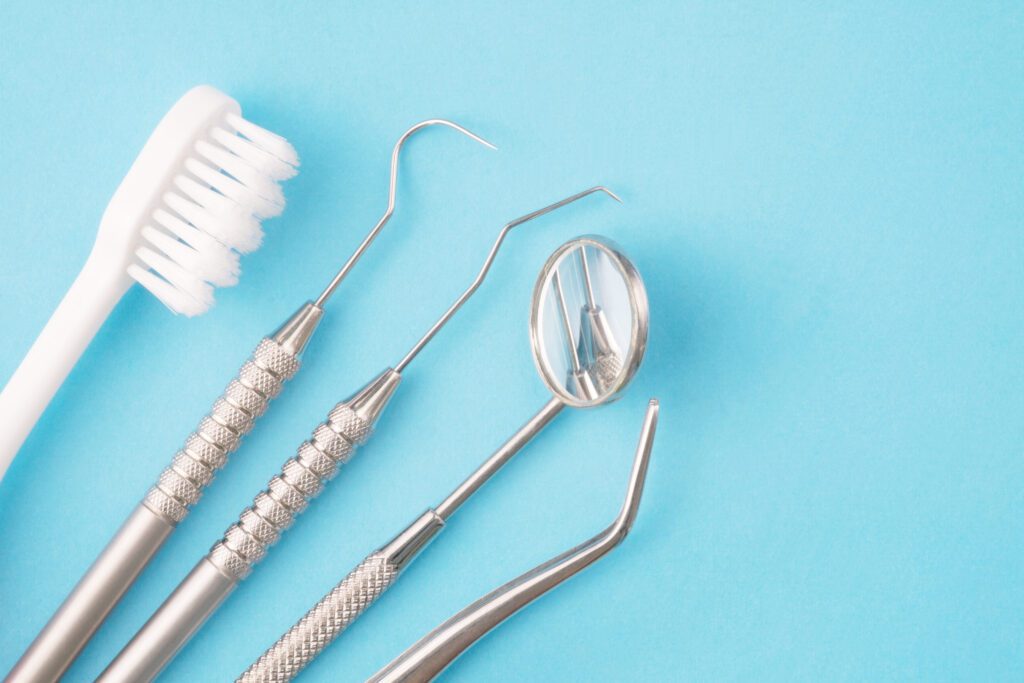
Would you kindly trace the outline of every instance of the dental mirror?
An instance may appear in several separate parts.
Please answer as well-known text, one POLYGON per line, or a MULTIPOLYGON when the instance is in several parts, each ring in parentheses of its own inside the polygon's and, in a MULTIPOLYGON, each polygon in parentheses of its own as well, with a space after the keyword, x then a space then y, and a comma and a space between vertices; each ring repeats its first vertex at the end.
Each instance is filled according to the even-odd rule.
POLYGON ((239 677, 239 683, 291 680, 384 593, 446 524, 452 514, 550 422, 565 406, 592 407, 615 399, 637 371, 646 347, 648 316, 646 292, 637 270, 615 244, 603 238, 588 236, 573 239, 557 249, 543 266, 534 290, 530 322, 530 335, 537 367, 554 396, 438 505, 427 510, 388 542, 369 555, 239 677))
POLYGON ((614 399, 638 369, 647 345, 648 307, 644 286, 636 269, 616 244, 602 237, 584 236, 567 242, 554 252, 543 268, 535 286, 530 324, 530 333, 534 359, 542 378, 551 392, 572 407, 591 407, 614 399))

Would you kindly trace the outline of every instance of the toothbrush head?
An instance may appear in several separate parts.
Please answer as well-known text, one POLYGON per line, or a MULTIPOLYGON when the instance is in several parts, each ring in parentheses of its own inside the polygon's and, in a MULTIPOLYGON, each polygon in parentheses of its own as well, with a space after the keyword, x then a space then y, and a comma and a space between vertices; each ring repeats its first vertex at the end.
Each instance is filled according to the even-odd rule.
POLYGON ((186 93, 158 124, 111 200, 103 216, 93 256, 108 260, 108 265, 144 286, 171 310, 191 317, 205 312, 214 304, 214 287, 236 285, 239 274, 239 255, 259 248, 262 238, 261 220, 281 214, 285 201, 279 182, 295 175, 299 160, 294 148, 283 138, 243 119, 237 101, 210 86, 199 86, 186 93))

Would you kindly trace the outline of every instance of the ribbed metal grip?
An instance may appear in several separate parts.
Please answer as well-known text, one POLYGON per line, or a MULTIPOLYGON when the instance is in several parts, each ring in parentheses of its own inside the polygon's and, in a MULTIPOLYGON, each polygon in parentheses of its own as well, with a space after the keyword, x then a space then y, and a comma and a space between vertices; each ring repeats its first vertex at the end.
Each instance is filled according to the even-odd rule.
POLYGON ((370 555, 270 648, 245 672, 238 678, 236 683, 275 683, 291 680, 317 656, 392 584, 399 572, 397 566, 391 563, 382 551, 370 555))
POLYGON ((306 507, 309 501, 321 492, 325 483, 336 475, 340 465, 348 461, 356 449, 368 439, 372 431, 372 425, 356 413, 346 401, 338 404, 330 413, 327 421, 317 426, 310 439, 301 444, 296 455, 285 463, 279 474, 271 479, 267 488, 255 496, 253 505, 244 510, 237 523, 228 528, 222 540, 215 544, 208 555, 209 559, 228 576, 238 580, 245 578, 279 536, 306 507))
POLYGON ((251 431, 257 419, 265 412, 270 401, 280 393, 284 382, 290 379, 299 370, 299 358, 271 339, 265 337, 242 367, 236 379, 232 380, 221 397, 215 402, 209 414, 201 420, 196 430, 188 436, 182 448, 175 456, 170 466, 162 472, 155 486, 146 493, 144 505, 174 525, 182 521, 200 497, 203 489, 211 482, 216 471, 226 463, 228 457, 239 445, 242 438, 251 431))

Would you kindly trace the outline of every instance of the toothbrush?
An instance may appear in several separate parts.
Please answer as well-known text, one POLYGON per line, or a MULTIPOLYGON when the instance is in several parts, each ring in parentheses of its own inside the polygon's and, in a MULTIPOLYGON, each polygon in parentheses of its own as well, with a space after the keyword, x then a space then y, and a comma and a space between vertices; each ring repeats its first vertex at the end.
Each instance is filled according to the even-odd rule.
POLYGON ((213 287, 236 285, 239 274, 239 255, 259 248, 262 237, 260 221, 280 214, 285 204, 279 181, 295 176, 298 157, 289 142, 241 118, 239 103, 211 86, 199 86, 186 93, 161 120, 119 186, 103 214, 94 246, 83 268, 0 395, 0 480, 38 419, 111 311, 132 285, 138 282, 174 312, 191 317, 206 312, 214 303, 213 287))

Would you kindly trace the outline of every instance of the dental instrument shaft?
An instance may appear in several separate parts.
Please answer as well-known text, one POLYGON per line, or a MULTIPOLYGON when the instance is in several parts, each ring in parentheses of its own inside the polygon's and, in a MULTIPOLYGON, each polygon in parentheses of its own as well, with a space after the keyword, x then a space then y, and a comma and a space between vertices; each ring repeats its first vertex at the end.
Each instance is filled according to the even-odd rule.
POLYGON ((351 397, 335 406, 327 420, 315 429, 311 438, 299 447, 297 455, 287 461, 280 472, 241 515, 238 521, 199 563, 101 675, 100 681, 148 681, 155 677, 217 607, 251 571, 280 534, 322 489, 324 485, 370 436, 376 423, 401 380, 401 372, 478 288, 487 274, 508 232, 515 227, 595 192, 613 193, 602 187, 594 187, 519 218, 503 226, 476 278, 440 318, 393 369, 389 368, 351 397))
POLYGON ((497 149, 493 144, 455 123, 444 119, 431 119, 419 123, 407 130, 396 143, 391 155, 391 166, 390 183, 387 209, 372 230, 371 230, 317 299, 315 303, 316 307, 322 307, 390 219, 394 211, 396 198, 397 176, 399 154, 406 140, 420 130, 433 125, 440 125, 449 127, 465 135, 491 149, 497 149))
POLYGON ((366 683, 429 683, 467 649, 505 620, 538 598, 581 571, 608 553, 626 538, 635 520, 643 490, 655 433, 659 408, 656 400, 651 400, 645 416, 625 498, 619 514, 612 524, 596 536, 532 569, 472 603, 426 635, 369 679, 366 683))
POLYGON ((622 370, 622 355, 603 308, 597 304, 585 245, 581 245, 578 250, 586 298, 586 302, 581 311, 579 343, 577 349, 577 355, 586 358, 588 384, 597 392, 602 392, 614 385, 622 370))
MULTIPOLYGON (((571 321, 560 274, 557 269, 552 272, 552 285, 555 292, 556 302, 564 332, 565 348, 570 361, 570 367, 567 376, 567 382, 575 396, 585 399, 596 397, 599 393, 589 369, 582 364, 580 354, 581 349, 574 337, 571 321)), ((581 333, 585 331, 581 328, 581 333)))
POLYGON ((300 357, 322 318, 324 304, 390 218, 394 211, 400 151, 410 135, 435 124, 449 127, 488 147, 493 145, 450 120, 434 119, 418 123, 401 136, 392 150, 387 210, 314 304, 307 301, 271 336, 263 339, 222 394, 153 486, 4 680, 8 683, 53 683, 61 677, 110 612, 196 502, 207 485, 267 409, 271 400, 279 394, 284 383, 298 373, 300 357))
POLYGON ((595 186, 525 215, 508 223, 503 227, 488 256, 483 267, 472 284, 452 305, 395 367, 396 371, 401 372, 475 291, 479 287, 487 273, 506 235, 514 228, 572 203, 588 195, 599 192, 607 195, 617 201, 621 201, 618 196, 608 189, 602 186, 595 186))
POLYGON ((437 507, 426 511, 390 541, 368 556, 237 679, 236 683, 277 683, 291 680, 315 658, 394 583, 402 572, 428 543, 443 529, 448 518, 474 493, 544 428, 566 405, 559 398, 552 398, 437 507))
POLYGON ((587 299, 587 305, 591 308, 595 308, 596 304, 594 290, 588 260, 586 254, 586 247, 581 245, 578 250, 583 278, 585 286, 585 291, 587 299))
POLYGON ((582 368, 577 348, 577 344, 574 338, 572 327, 561 279, 557 271, 552 273, 552 282, 556 295, 556 300, 565 334, 565 345, 571 364, 571 372, 575 374, 580 372, 582 368))

